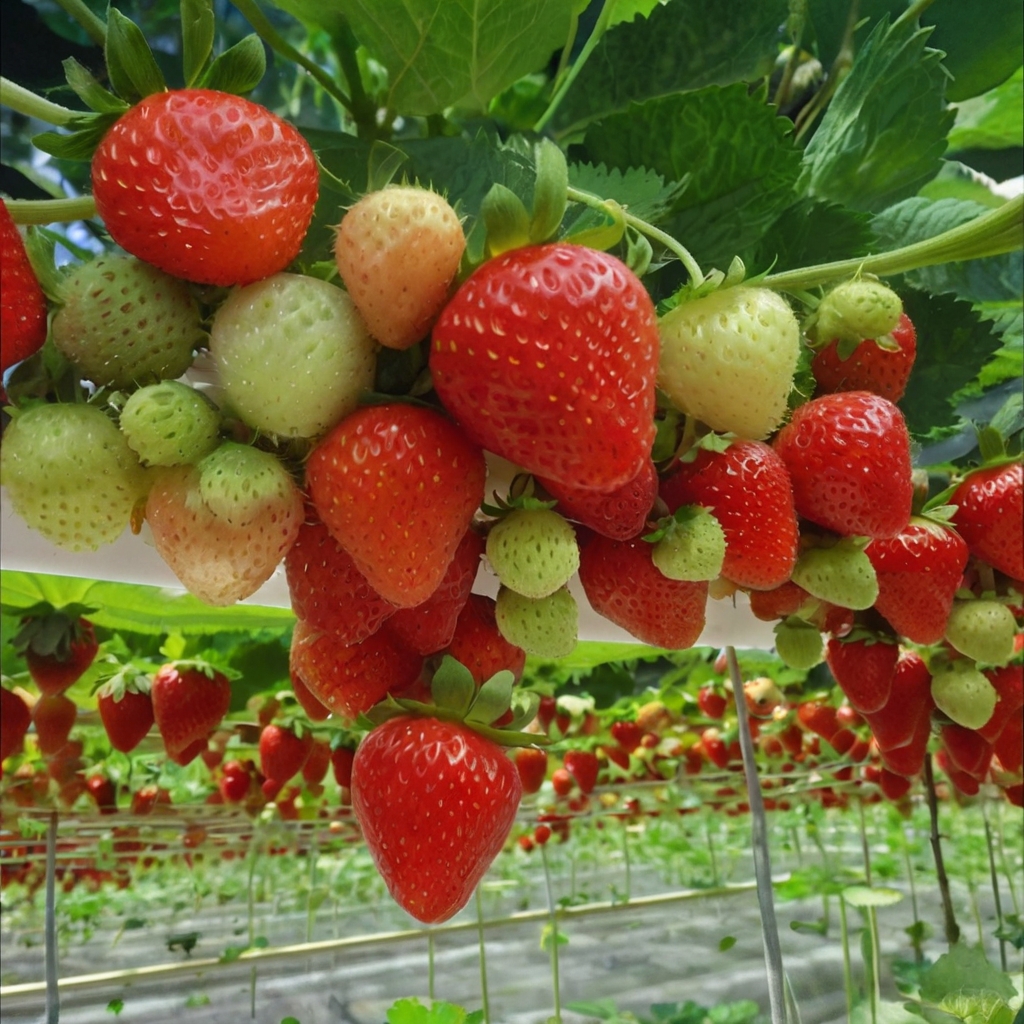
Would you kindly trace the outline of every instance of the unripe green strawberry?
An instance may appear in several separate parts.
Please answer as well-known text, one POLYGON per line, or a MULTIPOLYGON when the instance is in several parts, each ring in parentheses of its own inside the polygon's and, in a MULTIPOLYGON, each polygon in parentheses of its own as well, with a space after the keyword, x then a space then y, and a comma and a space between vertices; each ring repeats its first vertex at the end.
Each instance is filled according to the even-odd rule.
POLYGON ((486 542, 486 555, 495 573, 504 586, 523 596, 536 599, 546 597, 565 585, 579 567, 579 550, 574 530, 564 518, 551 509, 515 509, 492 527, 486 542))
POLYGON ((801 670, 808 670, 821 663, 824 659, 825 649, 822 635, 816 627, 795 617, 790 617, 779 623, 775 628, 775 647, 777 655, 790 668, 801 670))
POLYGON ((837 286, 823 298, 816 311, 816 320, 813 330, 816 339, 824 345, 833 339, 855 343, 865 339, 876 339, 888 334, 896 327, 903 309, 902 302, 894 291, 877 280, 859 279, 845 282, 837 286))
POLYGON ((995 600, 975 599, 955 602, 946 625, 945 639, 960 653, 979 662, 994 665, 1003 665, 1014 655, 1016 625, 1012 611, 1004 604, 995 600))
POLYGON ((373 387, 377 347, 347 294, 335 285, 311 277, 282 273, 234 291, 216 313, 211 329, 210 348, 218 368, 226 400, 246 424, 275 436, 313 438, 323 434, 356 408, 361 393, 373 387))
POLYGON ((129 397, 120 414, 120 427, 129 445, 138 455, 142 463, 149 466, 166 466, 193 463, 214 449, 217 443, 220 420, 219 411, 200 391, 178 381, 163 381, 139 389, 129 397))
POLYGON ((55 345, 92 383, 123 388, 157 379, 178 378, 192 363, 194 350, 207 342, 199 306, 185 283, 135 258, 103 255, 79 266, 61 287, 62 307, 53 319, 52 334, 55 345))
POLYGON ((792 573, 792 581, 815 597, 846 609, 861 610, 872 607, 878 596, 878 584, 876 571, 864 551, 864 543, 845 538, 831 547, 807 548, 799 557, 792 573))
POLYGON ((958 659, 932 668, 931 694, 937 708, 955 722, 969 729, 980 729, 990 720, 997 702, 998 694, 992 684, 977 668, 973 661, 966 659, 958 659))
POLYGON ((700 505, 681 506, 653 536, 664 533, 655 543, 652 552, 652 561, 662 574, 673 580, 697 582, 714 580, 721 574, 726 552, 726 541, 722 527, 713 514, 700 505))
POLYGON ((575 649, 578 638, 578 604, 565 586, 544 598, 530 599, 504 587, 499 590, 496 602, 495 614, 499 632, 510 643, 522 648, 528 653, 547 658, 565 657, 575 649))
POLYGON ((34 407, 17 416, 6 430, 0 450, 0 479, 18 515, 56 546, 73 551, 94 550, 115 540, 128 525, 134 505, 145 493, 147 476, 120 431, 98 407, 78 404, 49 404, 34 407))
POLYGON ((225 442, 199 462, 199 493, 207 508, 219 519, 233 526, 247 526, 270 506, 290 507, 296 492, 295 481, 277 458, 271 454, 249 446, 232 442, 225 442))
POLYGON ((459 217, 443 197, 425 188, 393 186, 368 194, 347 211, 339 227, 335 247, 336 263, 346 288, 372 335, 386 347, 404 350, 426 336, 445 303, 465 247, 465 239, 459 217))
POLYGON ((720 432, 733 432, 743 439, 759 440, 776 430, 785 414, 800 349, 800 326, 786 301, 770 289, 739 287, 722 289, 671 310, 660 320, 661 353, 657 382, 677 407, 720 432))

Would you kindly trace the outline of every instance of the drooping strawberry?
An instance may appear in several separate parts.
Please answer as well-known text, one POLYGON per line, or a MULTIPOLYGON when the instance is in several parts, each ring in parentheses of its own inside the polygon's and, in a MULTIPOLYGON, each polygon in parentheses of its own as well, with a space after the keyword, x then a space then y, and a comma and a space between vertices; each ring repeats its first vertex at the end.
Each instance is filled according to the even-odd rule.
POLYGON ((873 540, 864 550, 877 573, 878 595, 874 607, 889 623, 898 634, 915 643, 926 645, 936 643, 944 637, 946 625, 968 556, 967 546, 957 533, 934 521, 914 518, 893 538, 873 540))
POLYGON ((940 731, 941 742, 953 765, 959 770, 976 779, 982 779, 987 772, 993 755, 993 745, 975 731, 956 724, 951 724, 942 727, 940 731))
POLYGON ((1020 775, 1024 766, 1024 722, 1019 715, 1010 719, 1006 724, 994 744, 994 751, 1005 771, 1015 774, 1020 775))
POLYGON ((496 599, 495 616, 499 632, 512 645, 538 657, 557 659, 568 655, 575 649, 578 639, 579 608, 568 587, 564 586, 543 598, 528 598, 506 587, 501 587, 496 599))
POLYGON ((30 675, 42 694, 53 695, 62 693, 77 681, 93 663, 99 648, 93 625, 85 616, 89 611, 78 604, 58 609, 45 602, 26 609, 22 614, 20 629, 11 643, 24 657, 30 675))
POLYGON ((403 402, 364 407, 340 422, 316 447, 305 464, 309 494, 323 523, 351 557, 376 592, 399 607, 413 607, 428 599, 440 584, 484 494, 485 466, 483 455, 449 420, 431 410, 403 402))
POLYGON ((979 598, 955 600, 946 624, 945 637, 954 649, 968 657, 986 664, 998 666, 1007 663, 1015 654, 1016 623, 1011 609, 997 599, 979 598))
POLYGON ((793 567, 792 580, 814 597, 830 606, 848 609, 864 610, 873 606, 878 596, 878 584, 876 571, 864 551, 865 539, 857 537, 845 537, 833 542, 834 538, 824 536, 806 544, 793 567))
POLYGON ((578 568, 579 552, 575 532, 565 518, 549 507, 527 507, 513 509, 492 525, 487 537, 486 552, 491 568, 504 586, 527 598, 545 598, 565 585, 578 568))
POLYGON ((151 692, 151 682, 147 676, 130 668, 126 668, 105 681, 97 692, 97 707, 106 733, 113 749, 126 753, 133 751, 148 733, 155 720, 151 692))
POLYGON ((982 469, 968 475, 948 501, 957 507, 951 521, 966 542, 971 554, 1016 580, 1024 580, 1024 531, 1020 529, 1024 514, 1024 464, 1013 462, 982 469))
POLYGON ((290 682, 297 701, 311 721, 325 721, 331 714, 331 709, 325 706, 310 689, 293 665, 290 668, 290 682))
POLYGON ((771 590, 789 580, 796 558, 799 535, 789 474, 782 460, 771 447, 761 442, 736 440, 720 451, 720 445, 699 448, 692 460, 682 462, 677 472, 662 483, 660 493, 672 513, 682 505, 697 504, 710 510, 721 525, 726 538, 726 553, 721 575, 740 586, 758 590, 771 590))
POLYGON ((66 743, 77 718, 77 704, 63 694, 44 694, 34 704, 31 713, 40 752, 47 756, 56 754, 66 743))
POLYGON ((485 263, 460 287, 434 326, 430 362, 434 385, 443 404, 477 443, 548 481, 608 494, 635 478, 649 458, 653 442, 658 340, 653 304, 639 279, 615 256, 578 246, 557 243, 511 250, 485 263))
POLYGON ((914 778, 923 768, 931 733, 931 725, 928 716, 923 716, 916 721, 909 742, 896 747, 880 751, 880 759, 885 769, 904 778, 914 778))
POLYGON ((918 721, 923 718, 928 720, 935 705, 931 693, 931 675, 925 662, 917 652, 903 649, 900 653, 892 675, 889 698, 881 708, 864 716, 880 750, 887 751, 910 744, 915 735, 918 721))
POLYGON ((312 750, 313 734, 304 730, 300 736, 294 730, 270 723, 261 732, 258 746, 261 770, 265 778, 263 793, 269 799, 275 798, 285 784, 301 771, 312 750))
POLYGON ((642 642, 669 649, 684 649, 694 646, 703 630, 705 622, 708 583, 670 580, 659 571, 652 561, 651 545, 642 540, 617 541, 597 535, 585 544, 581 553, 580 579, 590 603, 596 612, 618 625, 642 642))
POLYGON ((335 254, 338 270, 349 294, 374 337, 388 348, 406 349, 424 337, 443 307, 466 245, 459 217, 443 197, 428 189, 404 186, 394 186, 366 194, 346 212, 337 231, 335 254))
POLYGON ((217 447, 220 424, 220 411, 203 393, 179 381, 165 380, 158 383, 144 386, 131 394, 121 410, 119 425, 129 445, 145 466, 170 466, 197 462, 217 447))
POLYGON ((661 355, 657 381, 676 407, 720 432, 731 432, 745 439, 761 440, 773 432, 784 417, 800 350, 800 326, 784 298, 770 289, 745 286, 720 289, 696 300, 680 303, 660 320, 661 355))
POLYGON ((518 680, 522 674, 525 664, 526 652, 521 648, 507 641, 498 630, 495 613, 495 600, 485 595, 470 594, 458 618, 454 634, 446 649, 449 655, 468 668, 476 683, 480 685, 499 671, 508 670, 518 680))
POLYGON ((1019 715, 1024 704, 1024 664, 1018 662, 984 672, 997 694, 997 702, 991 718, 977 730, 980 735, 991 742, 995 741, 1009 722, 1019 715))
POLYGON ((568 750, 563 757, 563 765, 575 781, 582 793, 587 794, 591 793, 595 787, 600 766, 598 759, 592 750, 568 750))
POLYGON ((874 538, 894 537, 909 523, 912 497, 910 442, 905 422, 898 408, 888 400, 868 392, 860 391, 821 396, 797 408, 772 443, 790 472, 797 514, 841 535, 862 535, 874 538))
POLYGON ((750 608, 753 615, 760 620, 769 622, 783 619, 796 614, 814 601, 810 594, 797 584, 790 580, 770 590, 763 591, 751 590, 749 594, 750 608))
POLYGON ((3 686, 0 690, 0 762, 17 753, 22 749, 24 737, 32 720, 31 710, 23 697, 3 686))
POLYGON ((899 657, 899 646, 890 639, 880 636, 865 636, 856 631, 847 639, 830 638, 826 648, 826 661, 840 687, 855 710, 862 714, 870 714, 881 710, 890 699, 894 671, 899 657))
POLYGON ((532 794, 539 791, 546 777, 548 764, 548 756, 545 750, 535 747, 523 747, 516 750, 515 755, 515 764, 521 780, 523 793, 532 794))
POLYGON ((4 374, 10 367, 28 358, 42 347, 47 335, 47 309, 45 297, 27 255, 24 243, 4 201, 0 198, 0 375, 4 374))
POLYGON ((895 328, 882 337, 846 343, 833 339, 815 354, 812 370, 820 392, 833 393, 844 391, 870 391, 896 403, 903 397, 916 357, 916 330, 908 316, 902 312, 895 328))
POLYGON ((92 159, 92 184, 98 212, 112 238, 128 252, 174 276, 201 283, 228 286, 259 280, 284 269, 297 256, 310 221, 318 192, 318 170, 311 147, 293 126, 252 101, 214 90, 184 89, 152 93, 125 113, 104 136, 92 159))
POLYGON ((728 699, 726 695, 719 692, 712 686, 708 685, 700 688, 697 695, 697 703, 702 715, 714 720, 720 720, 723 716, 728 705, 728 699))
POLYGON ((932 680, 931 693, 936 707, 952 721, 969 729, 980 729, 990 721, 998 701, 998 694, 990 681, 970 658, 957 658, 953 660, 932 664, 932 680))
POLYGON ((340 787, 347 788, 351 787, 353 764, 356 750, 345 746, 338 746, 331 751, 331 760, 332 772, 337 783, 340 787))
POLYGON ((155 721, 169 756, 180 764, 185 754, 198 755, 200 746, 205 747, 207 738, 227 713, 231 698, 231 685, 227 676, 204 663, 192 661, 168 662, 155 674, 150 691, 155 721))
POLYGON ((801 702, 797 708, 797 719, 801 726, 830 743, 841 727, 837 719, 835 707, 815 700, 801 702))
POLYGON ((328 771, 331 767, 331 752, 330 747, 326 740, 314 738, 309 754, 301 770, 303 779, 307 786, 314 787, 319 786, 323 781, 328 771))

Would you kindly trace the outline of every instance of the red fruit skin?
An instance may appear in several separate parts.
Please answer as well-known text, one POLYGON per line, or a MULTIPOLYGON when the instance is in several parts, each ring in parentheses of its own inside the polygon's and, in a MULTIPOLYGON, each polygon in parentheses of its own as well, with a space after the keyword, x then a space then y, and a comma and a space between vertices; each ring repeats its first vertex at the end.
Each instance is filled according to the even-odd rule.
POLYGON ((894 670, 899 656, 898 644, 883 641, 871 642, 864 640, 842 640, 833 637, 826 645, 826 661, 834 677, 853 708, 864 716, 881 710, 889 701, 894 670))
POLYGON ((316 786, 322 783, 328 771, 331 767, 331 752, 329 744, 323 740, 314 740, 312 744, 307 758, 301 770, 304 782, 309 786, 316 786))
POLYGON ((797 719, 804 728, 829 742, 840 728, 836 715, 836 709, 830 705, 820 703, 816 701, 805 701, 797 707, 797 719))
POLYGON ((81 617, 77 622, 76 634, 71 640, 67 656, 63 658, 49 654, 39 654, 30 647, 25 650, 26 663, 31 677, 42 693, 49 695, 63 693, 80 678, 93 662, 98 650, 93 624, 81 617))
POLYGON ((546 777, 548 762, 548 755, 544 750, 534 747, 523 747, 517 749, 514 756, 516 768, 519 773, 523 794, 532 794, 539 791, 546 777))
POLYGON ((260 758, 261 771, 265 778, 264 793, 270 799, 278 793, 286 783, 301 771, 312 749, 313 735, 307 731, 300 737, 289 729, 274 725, 267 725, 261 732, 258 747, 260 758), (273 795, 267 791, 267 783, 271 784, 273 795))
POLYGON ((468 902, 475 888, 503 846, 511 830, 522 793, 520 778, 513 761, 501 748, 461 724, 400 715, 370 732, 357 750, 352 775, 352 806, 369 850, 392 896, 410 915, 424 923, 438 923, 452 917, 468 902))
POLYGON ((928 721, 935 706, 931 692, 932 679, 926 663, 916 652, 905 650, 900 654, 893 671, 889 700, 877 711, 864 716, 880 751, 885 752, 895 750, 911 743, 917 734, 918 725, 921 720, 928 721))
POLYGON ((44 694, 36 702, 32 709, 32 719, 37 735, 37 740, 40 752, 46 756, 56 755, 66 743, 77 718, 77 706, 73 701, 62 694, 44 694))
POLYGON ((981 781, 988 771, 993 754, 993 745, 982 737, 975 731, 956 724, 942 726, 940 733, 941 744, 954 768, 981 781))
POLYGON ((940 748, 934 755, 935 766, 944 773, 957 791, 966 796, 972 797, 977 795, 980 790, 980 783, 978 779, 971 775, 960 770, 952 761, 944 748, 940 748))
POLYGON ((917 644, 929 645, 943 640, 946 625, 968 558, 968 547, 957 533, 941 525, 923 520, 912 521, 893 538, 872 540, 864 550, 877 573, 879 592, 874 607, 889 623, 897 634, 917 644))
POLYGON ((483 537, 470 528, 464 535, 438 588, 425 602, 413 608, 400 609, 389 619, 389 628, 407 647, 423 656, 439 652, 451 642, 459 616, 468 599, 478 571, 485 544, 483 537))
POLYGON ((812 370, 820 392, 870 391, 896 403, 903 397, 916 356, 916 329, 906 313, 902 313, 896 326, 891 333, 891 337, 898 347, 896 351, 879 347, 873 339, 864 339, 845 361, 839 357, 839 344, 835 339, 816 353, 812 363, 812 370))
POLYGON ((1004 769, 1008 772, 1019 775, 1024 767, 1024 719, 1016 715, 1007 722, 994 744, 994 751, 1004 769))
POLYGON ((433 327, 430 363, 434 385, 443 404, 478 444, 554 483, 608 494, 635 478, 649 458, 654 439, 655 385, 660 348, 654 307, 640 280, 615 256, 578 246, 555 243, 512 250, 483 264, 460 287, 433 327))
POLYGON ((629 540, 640 534, 644 529, 658 492, 658 475, 653 462, 648 457, 635 477, 606 494, 579 487, 572 487, 539 477, 539 482, 558 503, 557 511, 565 517, 586 526, 602 536, 618 540, 629 540))
POLYGON ((1020 715, 1020 711, 1024 705, 1024 664, 1017 662, 995 669, 987 670, 983 673, 991 682, 997 693, 997 702, 990 720, 977 731, 979 735, 990 742, 995 742, 1007 724, 1020 715))
POLYGON ((923 716, 918 719, 912 736, 909 742, 899 747, 880 751, 880 759, 884 767, 895 774, 911 779, 922 771, 931 733, 930 717, 923 716))
POLYGON ((722 738, 717 728, 712 727, 704 730, 701 736, 700 745, 709 762, 721 769, 725 769, 728 765, 730 760, 730 753, 729 748, 722 738))
POLYGON ((469 670, 478 686, 498 672, 504 670, 511 671, 517 681, 521 676, 525 666, 526 653, 523 649, 507 641, 499 632, 496 624, 494 599, 484 595, 470 594, 457 620, 455 630, 446 652, 462 664, 469 670))
POLYGON ((822 396, 796 408, 789 423, 781 429, 772 444, 790 471, 797 514, 841 535, 862 535, 874 538, 893 537, 909 523, 913 493, 909 435, 901 411, 888 400, 863 390, 822 396))
POLYGON ((592 792, 596 784, 600 765, 598 758, 592 751, 572 750, 566 752, 563 758, 563 765, 573 778, 583 794, 588 794, 592 792))
POLYGON ((298 618, 321 630, 332 633, 344 644, 357 643, 376 632, 395 611, 397 607, 376 593, 356 566, 352 558, 330 534, 326 526, 315 517, 315 512, 307 510, 307 519, 300 528, 296 540, 285 556, 284 562, 292 609, 298 618))
POLYGON ((318 170, 312 149, 295 128, 266 109, 241 97, 206 89, 184 89, 153 93, 131 108, 106 133, 92 159, 92 181, 97 210, 112 238, 128 252, 174 276, 205 284, 225 286, 247 284, 284 270, 300 251, 318 193, 318 170))
POLYGON ((338 747, 331 751, 331 762, 332 772, 338 785, 343 788, 351 788, 352 774, 355 751, 346 747, 338 747))
POLYGON ((92 775, 86 781, 86 789, 95 802, 101 814, 112 814, 117 812, 117 791, 115 785, 108 777, 101 775, 92 775))
POLYGON ((883 793, 890 801, 897 802, 907 794, 913 785, 911 778, 896 774, 883 767, 879 772, 878 784, 883 793))
POLYGON ((135 749, 147 734, 154 723, 154 714, 152 701, 149 694, 126 690, 119 701, 101 690, 98 695, 97 702, 98 711, 112 748, 124 753, 128 753, 135 749))
POLYGON ((290 680, 293 692, 299 704, 311 721, 324 721, 331 716, 331 709, 325 706, 309 688, 297 671, 291 665, 290 670, 290 680))
POLYGON ((315 448, 306 462, 306 480, 314 506, 331 534, 348 553, 374 590, 397 607, 409 608, 424 603, 439 586, 484 496, 486 470, 483 454, 449 420, 429 409, 400 402, 360 408, 335 426, 315 448))
POLYGON ((47 310, 45 297, 26 253, 24 243, 4 201, 0 198, 0 374, 6 373, 7 369, 31 356, 42 347, 47 335, 47 310))
POLYGON ((222 673, 214 672, 212 678, 195 668, 180 667, 170 663, 161 667, 154 677, 151 689, 154 718, 168 754, 177 764, 188 763, 205 748, 207 738, 227 713, 231 698, 231 683, 222 673))
POLYGON ((351 720, 368 710, 390 691, 403 689, 415 680, 421 668, 421 658, 399 644, 385 631, 379 631, 357 644, 345 646, 331 634, 319 631, 298 619, 295 624, 290 654, 291 670, 302 679, 313 696, 334 714, 351 720))
POLYGON ((658 647, 679 650, 693 647, 704 628, 708 587, 707 581, 695 583, 668 579, 658 570, 651 558, 652 545, 642 540, 618 541, 596 535, 581 550, 579 573, 581 583, 593 609, 643 642, 658 647))
POLYGON ((642 727, 635 721, 622 720, 612 723, 610 730, 611 736, 622 749, 628 754, 636 750, 640 745, 644 735, 642 727))
POLYGON ((30 708, 20 695, 5 688, 0 688, 0 762, 21 751, 25 735, 32 720, 32 714, 30 708))
POLYGON ((697 699, 698 707, 703 715, 714 720, 720 720, 724 715, 728 702, 726 696, 717 692, 710 687, 706 686, 698 690, 697 699))
POLYGON ((751 590, 748 595, 752 614, 761 621, 774 621, 783 619, 798 612, 811 598, 807 591, 792 581, 786 581, 777 587, 765 591, 751 590))
POLYGON ((770 590, 788 581, 796 561, 799 533, 789 474, 783 461, 773 449, 762 442, 741 440, 733 443, 723 452, 700 449, 693 461, 682 463, 677 472, 662 483, 660 493, 671 513, 684 505, 700 505, 712 512, 721 525, 727 545, 721 575, 739 586, 756 590, 770 590))
POLYGON ((252 776, 248 769, 239 761, 230 761, 223 764, 222 776, 218 783, 218 789, 224 801, 228 803, 240 803, 248 796, 252 780, 252 776))
POLYGON ((970 553, 1015 580, 1024 580, 1024 531, 1020 528, 1024 515, 1024 466, 1020 463, 1010 463, 980 470, 970 474, 959 486, 948 501, 957 507, 951 521, 967 543, 970 553))
POLYGON ((567 769, 563 768, 554 769, 551 780, 553 789, 556 795, 560 797, 567 797, 572 790, 574 785, 574 779, 567 769))

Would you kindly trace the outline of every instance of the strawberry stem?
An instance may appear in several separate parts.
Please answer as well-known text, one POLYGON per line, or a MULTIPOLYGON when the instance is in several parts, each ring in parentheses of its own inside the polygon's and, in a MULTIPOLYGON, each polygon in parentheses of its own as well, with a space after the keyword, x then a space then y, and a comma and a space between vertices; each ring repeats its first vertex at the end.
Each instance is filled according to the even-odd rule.
POLYGON ((478 884, 475 891, 475 901, 477 916, 477 921, 482 1007, 485 1024, 490 1024, 491 1019, 490 1012, 488 992, 486 958, 481 888, 478 884))
POLYGON ((58 947, 57 943, 55 882, 56 866, 56 848, 58 816, 55 810, 50 813, 47 831, 46 852, 44 945, 45 951, 46 1011, 45 1020, 46 1024, 58 1024, 60 1013, 60 1003, 58 983, 58 947))
POLYGON ((930 840, 936 871, 937 880, 942 901, 945 937, 951 950, 960 939, 960 929, 956 919, 951 897, 949 881, 945 868, 938 825, 938 809, 932 762, 930 755, 925 757, 923 773, 925 793, 928 805, 930 818, 930 840))
POLYGON ((57 0, 58 5, 72 18, 76 21, 97 46, 104 48, 106 43, 106 23, 97 15, 81 0, 57 0))
POLYGON ((56 126, 63 126, 81 113, 52 102, 40 96, 4 77, 0 76, 0 104, 23 115, 37 119, 56 126))
POLYGON ((562 1023, 560 996, 558 921, 554 899, 546 844, 542 844, 540 848, 544 872, 551 933, 551 943, 550 960, 553 990, 554 1006, 553 1020, 558 1024, 562 1023))
POLYGON ((96 207, 94 198, 90 195, 72 198, 45 200, 7 200, 6 205, 14 222, 23 225, 40 225, 60 222, 65 223, 91 219, 96 216, 96 207))

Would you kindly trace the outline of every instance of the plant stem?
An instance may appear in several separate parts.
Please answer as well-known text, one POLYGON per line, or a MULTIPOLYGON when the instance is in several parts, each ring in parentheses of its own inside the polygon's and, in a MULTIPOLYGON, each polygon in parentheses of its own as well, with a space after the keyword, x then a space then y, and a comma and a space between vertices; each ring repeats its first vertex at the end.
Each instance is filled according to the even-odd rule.
POLYGON ((431 1000, 435 1000, 435 936, 432 929, 428 929, 427 933, 428 953, 428 995, 431 1000))
POLYGON ((742 678, 734 647, 730 646, 726 648, 730 676, 737 712, 737 723, 742 754, 752 829, 752 841, 757 892, 761 918, 769 994, 770 1011, 772 1024, 786 1024, 784 972, 781 949, 774 907, 767 825, 762 793, 758 776, 752 737, 750 731, 742 678))
POLYGON ((956 920, 952 902, 948 877, 945 869, 938 826, 938 809, 931 758, 926 755, 924 763, 924 782, 930 817, 930 839, 943 909, 945 935, 948 945, 952 948, 959 940, 960 930, 956 920))
POLYGON ((0 104, 23 115, 57 126, 63 126, 75 117, 81 116, 81 112, 70 109, 45 99, 5 77, 0 76, 0 104))
POLYGON ((93 42, 98 47, 104 48, 106 43, 106 24, 81 0, 56 0, 60 7, 79 24, 93 42))
POLYGON ((1013 874, 1010 870, 1007 860, 1005 838, 1003 826, 1003 805, 999 804, 997 819, 997 826, 999 841, 1000 865, 1002 872, 1006 879, 1008 886, 1015 915, 1020 915, 1020 907, 1013 874))
POLYGON ((553 894, 546 844, 541 846, 541 854, 544 871, 551 932, 551 951, 550 958, 554 1005, 554 1018, 555 1024, 561 1024, 560 984, 559 963, 558 922, 553 894))
POLYGON ((871 1015, 873 1024, 877 1024, 878 1008, 881 1000, 880 985, 880 976, 879 933, 877 921, 877 909, 873 906, 868 906, 867 912, 871 938, 871 962, 872 986, 870 995, 871 1007, 871 1015))
POLYGON ((628 902, 631 898, 631 865, 628 828, 625 822, 623 822, 623 848, 625 875, 625 901, 628 902))
POLYGON ((481 997, 485 1024, 490 1024, 491 1019, 488 992, 484 929, 481 890, 478 885, 475 892, 475 899, 477 915, 479 956, 481 987, 481 997))
POLYGON ((1001 900, 1001 896, 996 867, 993 838, 987 807, 983 802, 982 809, 990 871, 990 877, 999 932, 1000 959, 1002 971, 1007 972, 1007 960, 1005 942, 1003 935, 1004 921, 1001 900))
POLYGON ((843 957, 843 967, 844 985, 846 1000, 847 1020, 848 1024, 852 1024, 853 1008, 854 1004, 853 995, 853 984, 849 942, 848 924, 845 899, 840 895, 839 905, 841 937, 843 957))
POLYGON ((711 862, 712 880, 712 884, 716 886, 720 884, 715 847, 712 836, 710 814, 705 816, 705 834, 711 862))
POLYGON ((915 876, 908 842, 905 834, 901 830, 903 849, 911 900, 914 929, 912 943, 915 955, 915 962, 920 963, 923 959, 923 952, 919 930, 919 914, 915 876))
POLYGON ((870 852, 867 836, 864 807, 863 801, 858 800, 859 816, 859 825, 866 884, 872 887, 872 870, 870 852))
POLYGON ((46 1024, 58 1024, 60 1012, 60 1004, 58 984, 58 959, 55 897, 56 847, 58 816, 56 811, 52 811, 49 818, 46 846, 45 917, 45 969, 46 989, 45 1020, 46 1024))
POLYGON ((40 200, 24 200, 12 199, 5 202, 14 222, 23 225, 44 225, 54 223, 69 223, 74 221, 91 219, 96 216, 96 207, 94 198, 90 195, 72 198, 40 200))

